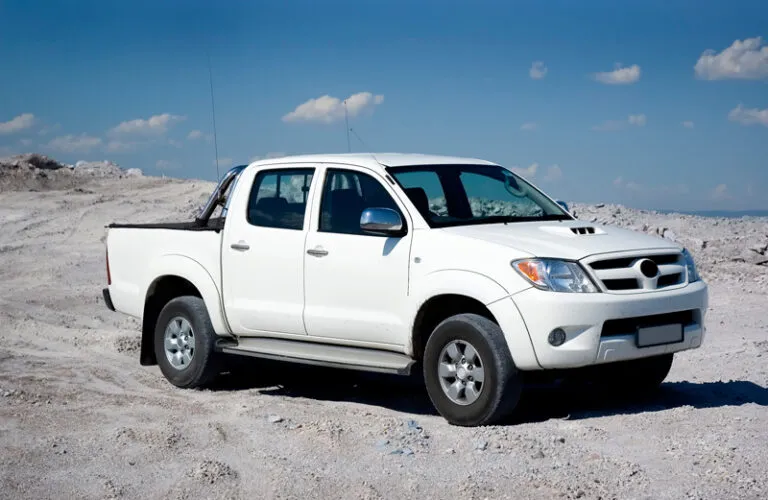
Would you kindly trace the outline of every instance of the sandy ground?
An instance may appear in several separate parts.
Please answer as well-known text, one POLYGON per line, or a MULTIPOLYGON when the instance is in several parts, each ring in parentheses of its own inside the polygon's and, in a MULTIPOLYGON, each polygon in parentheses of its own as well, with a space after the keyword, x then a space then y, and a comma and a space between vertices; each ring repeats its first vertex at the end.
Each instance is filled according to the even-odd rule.
POLYGON ((100 295, 105 280, 103 239, 107 222, 187 218, 211 190, 209 183, 141 178, 99 181, 64 191, 0 193, 0 498, 552 498, 767 498, 768 486, 768 267, 752 262, 749 247, 768 239, 768 220, 730 221, 665 216, 609 207, 577 207, 584 219, 603 220, 648 231, 672 227, 675 236, 692 244, 712 289, 708 336, 702 349, 677 355, 671 374, 658 395, 649 400, 622 400, 566 386, 530 389, 520 418, 506 425, 472 429, 452 427, 434 413, 417 380, 261 364, 247 380, 223 380, 215 390, 183 391, 165 382, 157 367, 138 366, 138 321, 107 310, 100 295))

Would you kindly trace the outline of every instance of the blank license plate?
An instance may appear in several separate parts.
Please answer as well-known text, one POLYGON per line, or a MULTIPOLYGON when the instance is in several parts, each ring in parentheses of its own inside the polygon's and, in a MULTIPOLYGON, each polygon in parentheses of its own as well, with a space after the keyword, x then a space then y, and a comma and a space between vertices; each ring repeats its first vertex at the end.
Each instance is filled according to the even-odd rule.
POLYGON ((665 325, 645 328, 639 328, 637 334, 637 347, 647 347, 682 342, 684 337, 683 332, 683 326, 680 324, 665 325))

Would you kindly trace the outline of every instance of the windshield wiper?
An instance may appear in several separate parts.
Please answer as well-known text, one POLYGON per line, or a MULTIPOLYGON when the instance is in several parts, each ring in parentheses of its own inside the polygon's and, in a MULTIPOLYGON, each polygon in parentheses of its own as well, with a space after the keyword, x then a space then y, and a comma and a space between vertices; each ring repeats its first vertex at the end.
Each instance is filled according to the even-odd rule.
POLYGON ((493 216, 480 219, 476 219, 477 223, 504 223, 504 224, 520 222, 554 221, 570 220, 569 216, 562 214, 551 214, 553 215, 529 216, 493 216))

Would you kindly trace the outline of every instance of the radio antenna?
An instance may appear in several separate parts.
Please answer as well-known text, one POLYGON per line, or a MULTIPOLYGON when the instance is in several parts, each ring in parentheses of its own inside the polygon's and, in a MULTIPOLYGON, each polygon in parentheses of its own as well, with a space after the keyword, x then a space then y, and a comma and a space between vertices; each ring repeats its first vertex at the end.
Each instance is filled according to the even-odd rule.
POLYGON ((348 116, 346 99, 343 101, 345 118, 346 132, 346 136, 348 148, 348 152, 351 152, 350 133, 350 129, 348 120, 348 116))
POLYGON ((209 79, 211 99, 212 117, 213 129, 213 133, 215 152, 215 161, 217 178, 217 182, 221 179, 219 169, 218 149, 217 142, 217 136, 215 114, 215 105, 213 87, 212 74, 210 53, 208 53, 207 58, 209 74, 209 79))

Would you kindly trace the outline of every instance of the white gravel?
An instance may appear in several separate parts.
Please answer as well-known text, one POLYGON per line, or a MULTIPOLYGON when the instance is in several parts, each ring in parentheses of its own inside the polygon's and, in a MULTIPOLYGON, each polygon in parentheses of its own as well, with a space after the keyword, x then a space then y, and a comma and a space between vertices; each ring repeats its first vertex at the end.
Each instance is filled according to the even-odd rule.
POLYGON ((768 266, 762 265, 768 240, 768 219, 711 219, 637 211, 615 206, 574 206, 580 219, 601 221, 666 235, 686 244, 698 258, 711 290, 708 337, 702 349, 679 355, 659 396, 644 401, 609 398, 566 386, 531 389, 520 418, 506 425, 471 429, 450 426, 434 412, 416 380, 267 364, 244 380, 224 380, 216 390, 186 391, 171 387, 156 368, 138 364, 138 321, 106 310, 100 295, 105 280, 103 239, 108 222, 186 219, 208 196, 212 183, 140 177, 113 179, 96 175, 87 184, 61 191, 5 191, 0 194, 0 498, 526 498, 698 498, 768 498, 768 266))

